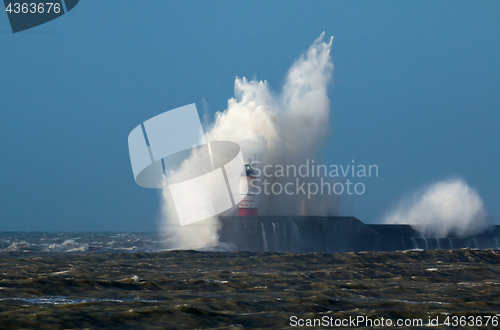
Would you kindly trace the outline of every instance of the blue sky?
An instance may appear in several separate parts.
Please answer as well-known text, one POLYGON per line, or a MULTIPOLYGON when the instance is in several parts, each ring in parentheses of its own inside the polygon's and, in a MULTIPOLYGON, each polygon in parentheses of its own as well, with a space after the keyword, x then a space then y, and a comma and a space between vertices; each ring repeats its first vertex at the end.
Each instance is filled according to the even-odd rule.
POLYGON ((154 230, 160 216, 158 191, 139 187, 134 182, 128 153, 127 136, 136 125, 164 111, 194 102, 201 109, 205 98, 211 115, 226 108, 228 99, 233 96, 235 77, 266 79, 274 90, 279 90, 290 65, 323 31, 334 36, 332 55, 335 68, 329 94, 332 106, 331 126, 333 132, 319 156, 322 162, 332 164, 378 164, 380 177, 366 180, 366 194, 343 201, 343 214, 352 214, 367 223, 380 221, 385 212, 404 196, 427 184, 457 176, 479 191, 494 221, 500 224, 500 152, 500 63, 500 1, 381 2, 317 1, 169 1, 85 0, 63 17, 22 33, 11 34, 7 14, 0 15, 0 168, 2 175, 0 187, 0 230, 154 230))

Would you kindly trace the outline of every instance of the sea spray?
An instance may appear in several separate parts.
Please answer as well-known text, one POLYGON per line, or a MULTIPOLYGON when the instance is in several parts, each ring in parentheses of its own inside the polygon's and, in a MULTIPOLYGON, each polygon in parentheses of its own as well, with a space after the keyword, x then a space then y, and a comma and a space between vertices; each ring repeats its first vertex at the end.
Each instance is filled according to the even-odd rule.
MULTIPOLYGON (((327 86, 331 78, 333 67, 330 55, 332 39, 325 43, 323 34, 298 58, 290 68, 280 93, 273 92, 266 81, 257 81, 235 78, 235 97, 229 100, 227 109, 216 114, 215 120, 207 129, 206 136, 208 141, 235 141, 249 155, 257 154, 262 164, 303 164, 307 159, 312 158, 323 143, 329 130, 330 108, 330 101, 327 94, 327 86)), ((171 241, 168 248, 186 248, 213 244, 217 244, 218 221, 216 217, 193 225, 180 227, 168 187, 166 183, 161 193, 162 207, 162 230, 177 238, 171 241)), ((266 196, 260 200, 259 211, 260 215, 324 215, 337 213, 336 199, 329 195, 309 199, 304 196, 283 194, 266 196)), ((196 166, 195 155, 184 162, 178 171, 182 172, 184 168, 191 169, 196 166)), ((312 182, 318 178, 310 178, 312 182)))
POLYGON ((452 180, 435 183, 416 193, 412 197, 402 201, 398 207, 387 215, 384 223, 393 224, 410 224, 425 237, 445 237, 452 235, 463 237, 473 235, 481 232, 488 228, 489 224, 484 208, 483 203, 477 191, 471 188, 461 178, 452 180))
MULTIPOLYGON (((273 92, 266 81, 250 81, 245 78, 235 80, 235 97, 230 99, 226 110, 216 114, 215 121, 207 134, 208 141, 227 140, 236 142, 244 148, 247 155, 257 155, 260 164, 270 166, 278 164, 302 166, 309 159, 313 159, 316 153, 323 145, 330 129, 330 102, 327 88, 332 75, 333 67, 330 54, 333 38, 324 43, 324 32, 310 47, 306 52, 297 59, 288 72, 284 85, 280 93, 273 92)), ((337 200, 331 195, 318 195, 310 199, 303 195, 282 193, 261 196, 259 204, 259 215, 317 215, 338 214, 337 200)), ((270 185, 277 182, 283 186, 293 178, 281 178, 274 176, 268 179, 270 185)), ((305 182, 319 182, 318 178, 307 177, 305 182)))

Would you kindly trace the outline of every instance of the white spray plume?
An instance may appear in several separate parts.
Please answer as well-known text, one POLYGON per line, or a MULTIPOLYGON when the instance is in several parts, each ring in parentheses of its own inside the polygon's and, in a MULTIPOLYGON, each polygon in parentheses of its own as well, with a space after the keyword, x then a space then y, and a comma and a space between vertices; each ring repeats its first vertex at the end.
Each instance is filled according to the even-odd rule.
MULTIPOLYGON (((323 34, 298 58, 290 68, 281 93, 274 93, 265 81, 249 81, 245 78, 235 80, 235 97, 228 100, 228 109, 216 114, 215 122, 211 125, 206 133, 207 141, 235 141, 245 150, 245 154, 251 156, 255 153, 262 164, 301 165, 314 156, 319 146, 323 143, 329 128, 330 102, 327 93, 327 85, 331 78, 333 67, 330 55, 333 37, 326 43, 323 34)), ((298 215, 302 214, 319 215, 334 214, 337 210, 337 206, 330 195, 313 199, 297 195, 291 196, 283 194, 279 196, 261 196, 259 207, 259 215, 298 215)), ((209 226, 184 227, 167 226, 176 222, 168 189, 164 189, 162 194, 164 221, 166 228, 173 228, 181 246, 214 244, 217 240, 217 221, 211 218, 209 226)), ((307 180, 316 181, 316 178, 303 178, 307 180)))
POLYGON ((439 182, 427 187, 401 203, 396 209, 386 217, 385 222, 389 224, 409 224, 417 230, 425 237, 445 237, 451 235, 463 237, 476 234, 485 230, 489 225, 486 213, 483 206, 483 202, 477 192, 471 188, 461 179, 454 179, 447 181, 439 182))
POLYGON ((218 219, 214 217, 189 226, 180 226, 176 211, 170 191, 164 182, 164 187, 161 192, 162 210, 162 215, 163 221, 161 229, 170 238, 166 243, 167 247, 173 249, 182 249, 186 248, 193 249, 198 249, 203 247, 217 244, 217 234, 219 226, 218 219))
MULTIPOLYGON (((281 93, 276 94, 271 91, 266 81, 249 81, 244 78, 235 80, 235 98, 228 100, 228 107, 224 112, 216 114, 216 120, 207 135, 208 140, 229 140, 238 143, 250 157, 255 154, 262 165, 304 165, 307 159, 312 159, 318 149, 323 143, 329 128, 330 104, 327 92, 327 87, 332 75, 333 67, 330 55, 333 37, 327 43, 323 41, 326 34, 322 33, 320 37, 310 46, 306 53, 300 56, 291 67, 288 73, 281 93)), ((297 194, 291 195, 281 194, 264 196, 260 194, 259 215, 324 215, 337 213, 337 206, 331 195, 317 196, 313 200, 297 194)), ((290 181, 295 179, 287 178, 282 179, 274 177, 268 181, 290 181)), ((314 178, 304 178, 305 182, 318 181, 314 178)))
POLYGON ((215 122, 207 135, 209 140, 230 140, 238 143, 249 151, 258 153, 261 160, 266 163, 269 158, 273 159, 276 152, 290 155, 285 157, 301 157, 312 155, 326 132, 329 124, 330 104, 327 93, 327 85, 331 77, 333 66, 330 56, 330 52, 333 38, 327 43, 323 42, 324 32, 310 47, 306 53, 297 59, 290 69, 281 94, 276 95, 270 90, 267 81, 249 81, 245 78, 235 80, 235 98, 228 100, 228 108, 222 113, 217 113, 215 122))

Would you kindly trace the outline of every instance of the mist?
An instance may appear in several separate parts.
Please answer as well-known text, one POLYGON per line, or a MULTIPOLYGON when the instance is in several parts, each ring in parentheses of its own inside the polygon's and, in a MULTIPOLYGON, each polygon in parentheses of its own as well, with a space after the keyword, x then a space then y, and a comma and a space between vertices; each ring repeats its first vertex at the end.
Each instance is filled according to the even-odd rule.
MULTIPOLYGON (((277 93, 271 90, 267 82, 236 78, 234 96, 228 100, 227 109, 216 113, 215 119, 208 127, 206 133, 207 141, 232 141, 238 143, 244 151, 245 158, 253 158, 254 153, 262 164, 300 165, 313 158, 328 136, 330 123, 330 101, 327 94, 327 88, 332 76, 333 66, 330 54, 333 37, 325 43, 323 33, 313 43, 305 53, 295 60, 288 72, 282 90, 277 93)), ((218 222, 216 217, 190 226, 180 227, 167 185, 161 192, 162 208, 162 222, 164 230, 176 237, 169 246, 175 248, 210 245, 217 243, 218 222)), ((318 195, 310 199, 302 195, 272 195, 259 197, 259 215, 331 215, 337 212, 337 203, 331 195, 322 196, 318 195)), ((181 165, 186 168, 193 168, 194 154, 181 165)), ((317 178, 303 178, 307 181, 317 181, 317 178)), ((274 180, 285 180, 288 178, 270 178, 274 180)), ((235 212, 235 209, 225 213, 235 212)))
MULTIPOLYGON (((324 143, 330 128, 330 102, 327 88, 332 76, 333 66, 330 54, 333 37, 325 43, 323 33, 293 64, 289 70, 283 87, 280 93, 273 92, 266 81, 250 81, 245 78, 235 78, 235 97, 229 100, 227 109, 216 114, 215 121, 207 133, 207 139, 211 141, 227 140, 237 142, 243 149, 248 159, 253 159, 254 154, 262 165, 304 165, 307 159, 313 159, 324 143)), ((262 193, 259 197, 259 215, 334 215, 338 209, 336 200, 331 195, 319 196, 309 199, 302 195, 271 194, 264 196, 262 193)), ((281 178, 271 177, 268 181, 284 183, 296 180, 293 178, 281 178)), ((316 182, 318 178, 304 178, 305 182, 316 182)))
POLYGON ((456 236, 463 237, 473 235, 481 232, 488 228, 490 224, 482 200, 477 191, 468 186, 463 179, 453 179, 451 180, 439 182, 426 187, 400 202, 398 206, 385 217, 385 223, 390 224, 409 224, 414 228, 419 231, 422 236, 427 237, 439 237, 456 236))

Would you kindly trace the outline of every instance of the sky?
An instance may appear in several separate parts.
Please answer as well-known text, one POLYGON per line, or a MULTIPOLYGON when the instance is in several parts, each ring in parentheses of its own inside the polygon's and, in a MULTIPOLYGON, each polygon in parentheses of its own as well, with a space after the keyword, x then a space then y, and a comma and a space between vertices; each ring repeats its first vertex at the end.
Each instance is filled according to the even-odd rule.
POLYGON ((141 188, 134 182, 126 137, 140 123, 162 112, 192 103, 202 112, 206 108, 210 117, 227 108, 227 100, 233 96, 235 77, 264 80, 276 91, 280 91, 288 69, 322 32, 334 37, 331 54, 334 65, 333 79, 328 92, 332 109, 330 120, 331 132, 317 159, 326 164, 377 164, 380 177, 365 180, 366 192, 363 196, 343 197, 341 215, 353 215, 365 223, 378 223, 401 198, 428 184, 459 176, 479 193, 494 223, 500 224, 500 130, 500 1, 371 1, 177 1, 84 0, 64 16, 24 32, 12 34, 6 13, 0 15, 0 231, 145 231, 156 230, 160 217, 160 196, 158 190, 141 188))

